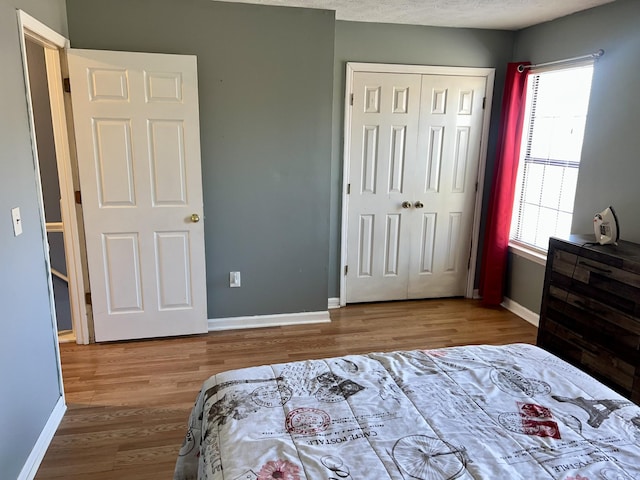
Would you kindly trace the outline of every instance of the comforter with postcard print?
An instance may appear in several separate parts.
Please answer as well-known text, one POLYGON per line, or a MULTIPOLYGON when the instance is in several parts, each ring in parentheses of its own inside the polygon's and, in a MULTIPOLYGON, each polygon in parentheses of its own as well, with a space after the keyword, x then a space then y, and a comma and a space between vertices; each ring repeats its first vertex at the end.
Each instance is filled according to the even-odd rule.
POLYGON ((521 344, 503 346, 465 346, 426 351, 412 351, 349 356, 249 368, 214 375, 205 382, 190 417, 187 432, 176 466, 174 479, 229 480, 293 480, 526 479, 591 480, 640 480, 640 408, 570 365, 535 346, 521 344))

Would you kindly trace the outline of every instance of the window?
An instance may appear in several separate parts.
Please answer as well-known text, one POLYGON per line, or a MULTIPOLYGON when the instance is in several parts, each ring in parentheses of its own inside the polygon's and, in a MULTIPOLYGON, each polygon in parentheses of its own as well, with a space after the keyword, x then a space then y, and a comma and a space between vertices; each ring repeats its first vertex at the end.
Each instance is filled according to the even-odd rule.
POLYGON ((511 241, 530 250, 547 252, 549 236, 567 237, 570 233, 576 187, 593 71, 593 62, 589 64, 556 70, 530 73, 528 78, 526 106, 519 166, 511 227, 511 241))

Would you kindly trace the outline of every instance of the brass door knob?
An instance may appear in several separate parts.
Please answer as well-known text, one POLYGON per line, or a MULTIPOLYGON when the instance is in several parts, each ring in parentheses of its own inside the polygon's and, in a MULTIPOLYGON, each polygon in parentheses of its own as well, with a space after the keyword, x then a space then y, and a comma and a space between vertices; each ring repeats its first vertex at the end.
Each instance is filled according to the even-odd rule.
POLYGON ((407 209, 405 208, 410 208, 412 206, 411 202, 407 201, 403 201, 405 202, 402 202, 401 207, 407 209))
POLYGON ((195 214, 192 214, 190 218, 191 218, 191 222, 195 223, 199 222, 200 218, 198 214, 194 213, 195 214))
POLYGON ((414 205, 416 209, 417 208, 423 208, 424 206, 424 204, 420 201, 416 201, 414 205))

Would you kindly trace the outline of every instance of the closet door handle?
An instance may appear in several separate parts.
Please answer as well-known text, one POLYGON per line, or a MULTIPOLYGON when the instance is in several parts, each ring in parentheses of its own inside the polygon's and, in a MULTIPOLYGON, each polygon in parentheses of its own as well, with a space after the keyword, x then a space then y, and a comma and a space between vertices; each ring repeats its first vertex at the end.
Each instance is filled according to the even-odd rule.
POLYGON ((420 201, 416 201, 414 205, 415 208, 423 208, 424 206, 424 204, 420 201))
POLYGON ((407 201, 405 201, 401 203, 402 208, 408 209, 406 208, 411 208, 412 205, 411 202, 407 201))

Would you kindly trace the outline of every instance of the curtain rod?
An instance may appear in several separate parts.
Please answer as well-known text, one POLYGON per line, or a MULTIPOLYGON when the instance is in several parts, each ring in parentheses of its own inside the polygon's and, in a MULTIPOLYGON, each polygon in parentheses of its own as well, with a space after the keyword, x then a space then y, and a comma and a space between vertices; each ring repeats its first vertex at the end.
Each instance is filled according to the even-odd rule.
POLYGON ((597 59, 604 55, 604 49, 600 49, 597 51, 589 54, 566 59, 548 62, 539 64, 531 65, 518 65, 517 71, 521 73, 526 69, 536 68, 562 64, 571 63, 583 60, 592 59, 597 59))

